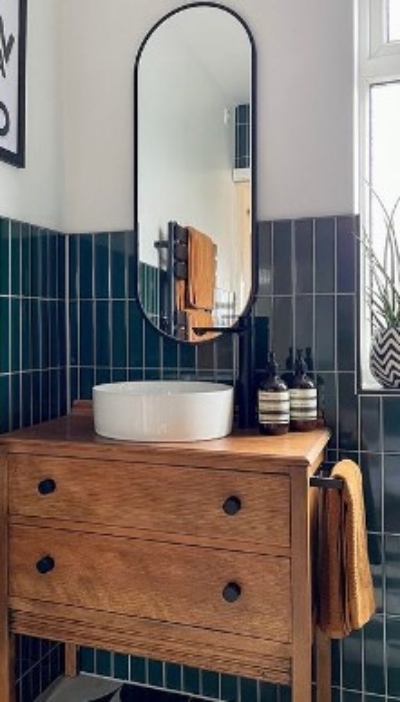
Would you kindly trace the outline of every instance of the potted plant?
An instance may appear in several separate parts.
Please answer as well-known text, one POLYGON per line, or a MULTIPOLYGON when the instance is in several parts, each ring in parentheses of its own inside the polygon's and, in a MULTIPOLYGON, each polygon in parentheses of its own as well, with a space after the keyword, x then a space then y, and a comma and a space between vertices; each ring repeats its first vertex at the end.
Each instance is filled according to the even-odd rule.
POLYGON ((368 264, 366 272, 366 284, 367 304, 369 309, 372 335, 370 354, 370 369, 373 376, 383 387, 400 389, 400 236, 396 231, 395 216, 400 200, 399 196, 390 212, 375 191, 370 189, 382 213, 383 231, 379 237, 379 241, 373 242, 371 236, 366 233, 360 241, 365 251, 368 264))

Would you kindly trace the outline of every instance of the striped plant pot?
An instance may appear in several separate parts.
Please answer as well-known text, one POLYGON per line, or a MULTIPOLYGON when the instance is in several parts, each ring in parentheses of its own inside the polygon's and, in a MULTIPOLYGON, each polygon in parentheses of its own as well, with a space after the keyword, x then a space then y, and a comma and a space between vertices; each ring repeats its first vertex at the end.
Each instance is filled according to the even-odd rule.
POLYGON ((375 335, 371 345, 370 360, 370 369, 372 374, 379 384, 386 388, 400 388, 400 328, 388 328, 380 332, 375 335))

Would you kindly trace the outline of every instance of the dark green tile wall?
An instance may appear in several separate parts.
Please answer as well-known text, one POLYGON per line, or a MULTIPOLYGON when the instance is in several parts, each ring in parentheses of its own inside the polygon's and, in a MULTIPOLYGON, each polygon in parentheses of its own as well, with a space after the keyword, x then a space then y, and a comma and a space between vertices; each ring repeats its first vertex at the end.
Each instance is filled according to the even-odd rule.
MULTIPOLYGON (((66 345, 65 322, 65 238, 58 233, 5 218, 0 218, 0 433, 56 417, 66 412, 66 345)), ((19 635, 16 642, 16 702, 32 702, 62 671, 62 647, 57 643, 19 635)))
MULTIPOLYGON (((363 468, 371 562, 379 608, 373 620, 360 632, 334 645, 333 687, 335 700, 375 702, 387 699, 400 701, 400 598, 397 591, 400 577, 400 520, 398 514, 400 491, 400 396, 356 392, 356 307, 354 217, 326 217, 263 223, 259 225, 259 290, 251 313, 253 377, 259 377, 264 367, 269 346, 275 349, 282 366, 291 347, 307 348, 311 368, 318 385, 320 402, 333 433, 327 457, 332 463, 344 456, 355 458, 363 468)), ((136 296, 136 269, 131 232, 84 234, 70 237, 68 281, 70 290, 70 310, 71 397, 90 397, 93 383, 139 378, 197 377, 233 382, 237 373, 236 338, 228 336, 199 346, 180 345, 158 333, 142 316, 136 296)), ((54 416, 65 409, 65 391, 63 321, 63 280, 53 272, 62 270, 64 251, 60 238, 48 232, 2 219, 0 230, 0 399, 2 430, 54 416), (55 367, 57 382, 50 378, 55 367)), ((82 649, 80 662, 83 670, 225 700, 281 702, 290 698, 289 691, 228 676, 218 676, 190 668, 82 649)))
MULTIPOLYGON (((332 463, 346 455, 360 462, 363 469, 371 561, 379 608, 376 616, 362 631, 334 645, 333 686, 334 700, 375 702, 386 699, 400 700, 400 597, 397 591, 400 580, 400 522, 398 506, 400 497, 400 401, 398 397, 356 392, 356 257, 354 233, 358 226, 358 218, 350 216, 262 222, 258 229, 258 293, 251 314, 253 378, 262 375, 269 347, 274 349, 283 368, 290 347, 306 349, 311 371, 318 385, 320 405, 332 430, 328 459, 332 463)), ((71 277, 75 285, 72 291, 73 396, 89 397, 92 383, 116 379, 172 377, 206 377, 233 382, 237 373, 236 340, 229 337, 197 347, 178 344, 160 335, 143 319, 136 299, 133 278, 135 268, 130 233, 91 236, 93 271, 79 272, 80 241, 71 238, 71 277), (86 297, 87 289, 79 286, 82 275, 101 279, 92 298, 86 297), (88 339, 86 352, 78 341, 81 321, 90 325, 94 342, 88 339), (118 259, 119 297, 113 294, 114 265, 118 259), (118 301, 124 308, 115 324, 114 306, 118 301), (114 353, 115 344, 121 344, 127 350, 114 353)), ((81 658, 82 670, 109 674, 142 683, 209 696, 218 700, 283 702, 291 697, 287 690, 227 676, 217 676, 193 669, 112 654, 110 659, 83 648, 81 658)))

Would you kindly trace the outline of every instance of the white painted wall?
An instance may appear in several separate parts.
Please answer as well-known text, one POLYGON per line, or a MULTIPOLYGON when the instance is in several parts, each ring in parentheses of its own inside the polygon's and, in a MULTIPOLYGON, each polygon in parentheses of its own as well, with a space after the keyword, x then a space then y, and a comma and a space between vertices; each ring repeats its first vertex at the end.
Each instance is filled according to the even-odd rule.
MULTIPOLYGON (((0 163, 0 213, 73 232, 131 228, 133 219, 133 125, 133 64, 141 39, 160 16, 182 3, 172 0, 32 0, 29 4, 27 166, 24 172, 0 163)), ((248 23, 254 35, 258 58, 258 219, 351 212, 354 200, 353 161, 353 0, 226 0, 226 4, 239 12, 248 23)))
POLYGON ((56 229, 60 226, 60 202, 63 179, 62 148, 62 108, 60 78, 61 74, 60 65, 59 39, 60 25, 59 19, 60 5, 54 0, 34 0, 28 3, 27 49, 26 159, 26 169, 18 169, 0 161, 0 215, 9 217, 56 229))
MULTIPOLYGON (((258 219, 352 212, 354 200, 353 156, 353 0, 226 0, 226 4, 240 13, 252 30, 257 47, 258 65, 258 219)), ((64 95, 65 192, 62 225, 66 231, 111 230, 132 227, 133 157, 133 64, 140 41, 158 18, 181 3, 171 0, 62 0, 63 77, 64 95)))

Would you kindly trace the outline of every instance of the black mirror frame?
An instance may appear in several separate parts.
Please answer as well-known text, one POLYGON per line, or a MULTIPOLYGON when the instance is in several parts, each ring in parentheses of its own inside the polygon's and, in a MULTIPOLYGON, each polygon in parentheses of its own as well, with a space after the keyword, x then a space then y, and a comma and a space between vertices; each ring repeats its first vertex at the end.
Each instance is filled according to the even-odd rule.
MULTIPOLYGON (((213 7, 224 11, 235 17, 244 28, 249 39, 251 50, 251 118, 250 124, 251 134, 251 206, 251 282, 248 301, 244 309, 235 324, 223 331, 217 329, 223 333, 241 333, 243 325, 251 311, 258 289, 258 244, 256 211, 257 201, 257 160, 257 71, 256 50, 254 38, 248 25, 237 12, 220 3, 205 0, 182 5, 162 16, 147 33, 141 43, 136 56, 134 67, 134 79, 133 104, 134 128, 133 139, 134 161, 133 223, 134 251, 136 259, 135 293, 142 316, 162 335, 177 342, 193 345, 207 342, 206 340, 192 341, 185 341, 177 339, 159 328, 149 319, 142 305, 139 292, 139 232, 138 209, 138 83, 140 58, 149 39, 161 24, 179 12, 196 7, 213 7)), ((207 343, 212 343, 218 339, 218 338, 207 343)))

